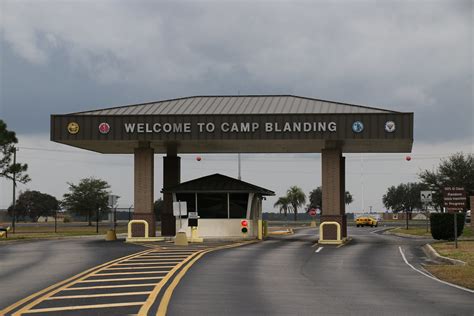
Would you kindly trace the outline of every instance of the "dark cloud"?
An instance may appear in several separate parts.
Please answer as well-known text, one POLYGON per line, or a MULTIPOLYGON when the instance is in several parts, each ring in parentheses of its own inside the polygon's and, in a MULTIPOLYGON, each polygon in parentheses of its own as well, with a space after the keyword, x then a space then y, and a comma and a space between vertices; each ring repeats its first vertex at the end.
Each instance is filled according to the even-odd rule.
POLYGON ((3 1, 2 13, 2 74, 1 95, 2 115, 12 127, 22 133, 48 132, 50 113, 61 113, 182 96, 204 94, 245 94, 286 93, 415 112, 415 136, 418 141, 431 142, 470 138, 473 112, 472 87, 472 1, 447 2, 443 1, 420 2, 406 1, 377 2, 373 1, 322 2, 181 2, 154 2, 150 1, 122 2, 76 2, 72 3, 3 1))

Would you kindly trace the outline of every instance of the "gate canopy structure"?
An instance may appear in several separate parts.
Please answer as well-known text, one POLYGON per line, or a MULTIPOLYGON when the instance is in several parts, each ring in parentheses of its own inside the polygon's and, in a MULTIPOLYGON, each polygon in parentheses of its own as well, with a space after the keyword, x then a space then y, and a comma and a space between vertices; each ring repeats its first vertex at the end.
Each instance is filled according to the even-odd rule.
MULTIPOLYGON (((413 113, 405 113, 376 108, 288 95, 251 95, 247 96, 197 96, 51 116, 51 140, 72 146, 107 154, 135 154, 135 219, 146 219, 150 224, 150 229, 154 233, 153 196, 153 153, 165 153, 163 171, 164 188, 180 184, 180 162, 179 153, 322 153, 323 221, 335 221, 341 224, 342 237, 346 236, 344 195, 345 189, 345 163, 342 153, 384 153, 411 152, 413 141, 413 113)), ((172 214, 172 195, 164 193, 165 208, 161 218, 163 235, 175 235, 175 220, 172 214)), ((336 238, 336 228, 325 224, 325 238, 336 238)))

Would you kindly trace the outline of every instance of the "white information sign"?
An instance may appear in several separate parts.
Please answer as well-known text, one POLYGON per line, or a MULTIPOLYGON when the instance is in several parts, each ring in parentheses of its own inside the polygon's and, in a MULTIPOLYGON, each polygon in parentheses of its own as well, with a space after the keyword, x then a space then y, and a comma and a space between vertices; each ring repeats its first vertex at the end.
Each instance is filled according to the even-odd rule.
POLYGON ((428 202, 432 202, 432 192, 430 191, 421 191, 420 194, 420 198, 421 202, 428 203, 428 202))
POLYGON ((112 208, 116 206, 119 196, 115 195, 108 195, 108 206, 112 208))
POLYGON ((186 216, 187 214, 187 203, 185 202, 173 202, 173 215, 177 217, 182 216, 186 216))

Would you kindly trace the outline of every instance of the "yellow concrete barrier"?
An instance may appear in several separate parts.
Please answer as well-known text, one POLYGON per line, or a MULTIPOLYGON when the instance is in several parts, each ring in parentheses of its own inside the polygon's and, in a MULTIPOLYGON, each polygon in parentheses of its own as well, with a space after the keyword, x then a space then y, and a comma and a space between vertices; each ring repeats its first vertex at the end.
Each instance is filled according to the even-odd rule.
POLYGON ((176 236, 175 237, 174 244, 178 246, 188 246, 188 240, 185 232, 177 232, 176 236))
POLYGON ((327 222, 322 222, 320 225, 320 230, 319 228, 320 234, 320 238, 318 242, 318 243, 325 244, 340 244, 344 242, 341 238, 341 227, 339 223, 334 221, 325 221, 327 222), (324 239, 324 226, 326 226, 327 225, 336 225, 337 233, 337 239, 335 240, 330 240, 324 239))
POLYGON ((145 232, 145 236, 143 237, 148 238, 149 236, 149 223, 144 220, 130 220, 128 224, 128 238, 132 238, 132 225, 135 224, 140 224, 138 223, 144 224, 145 232))
POLYGON ((166 238, 162 237, 149 237, 149 227, 148 223, 144 220, 131 220, 128 224, 128 235, 126 239, 127 242, 149 242, 162 241, 166 238), (143 237, 133 237, 132 234, 132 225, 137 223, 139 224, 143 224, 145 227, 145 236, 143 237))
POLYGON ((198 232, 198 227, 191 227, 191 237, 187 239, 189 240, 187 241, 194 243, 198 243, 203 242, 203 238, 199 237, 198 232))
POLYGON ((258 233, 257 238, 260 240, 264 239, 263 238, 263 222, 262 220, 258 220, 258 233))
POLYGON ((108 230, 106 234, 105 239, 107 241, 112 241, 117 240, 116 232, 113 230, 108 230))

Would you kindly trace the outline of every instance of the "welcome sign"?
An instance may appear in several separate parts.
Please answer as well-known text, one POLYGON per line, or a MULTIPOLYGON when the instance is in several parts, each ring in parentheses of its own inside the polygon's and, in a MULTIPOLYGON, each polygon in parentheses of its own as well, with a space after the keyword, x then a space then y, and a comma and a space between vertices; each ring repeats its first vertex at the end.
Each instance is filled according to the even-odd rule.
POLYGON ((286 122, 282 123, 276 122, 264 122, 263 125, 258 122, 224 122, 217 124, 210 122, 198 122, 193 125, 191 122, 169 123, 124 123, 124 129, 126 133, 136 133, 140 134, 155 133, 192 133, 193 129, 199 133, 212 133, 217 130, 223 133, 254 133, 262 130, 267 133, 274 132, 301 132, 305 133, 314 132, 337 132, 337 124, 333 121, 326 122, 286 122))

